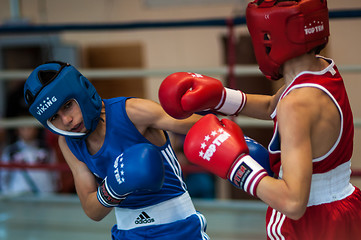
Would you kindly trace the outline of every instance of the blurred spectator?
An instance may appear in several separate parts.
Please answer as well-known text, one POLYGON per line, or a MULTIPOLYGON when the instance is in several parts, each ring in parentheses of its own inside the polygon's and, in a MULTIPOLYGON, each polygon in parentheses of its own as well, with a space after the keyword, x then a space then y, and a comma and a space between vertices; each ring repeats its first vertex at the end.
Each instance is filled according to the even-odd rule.
MULTIPOLYGON (((51 150, 39 136, 39 131, 40 129, 34 126, 24 126, 16 129, 17 138, 16 142, 6 146, 3 150, 1 159, 2 163, 13 164, 26 164, 30 165, 45 164, 54 164, 56 161, 55 153, 51 150)), ((52 193, 58 191, 58 173, 53 171, 49 171, 46 169, 33 169, 19 168, 15 169, 7 168, 2 168, 0 172, 0 187, 1 193, 5 195, 29 193, 37 194, 52 193)))

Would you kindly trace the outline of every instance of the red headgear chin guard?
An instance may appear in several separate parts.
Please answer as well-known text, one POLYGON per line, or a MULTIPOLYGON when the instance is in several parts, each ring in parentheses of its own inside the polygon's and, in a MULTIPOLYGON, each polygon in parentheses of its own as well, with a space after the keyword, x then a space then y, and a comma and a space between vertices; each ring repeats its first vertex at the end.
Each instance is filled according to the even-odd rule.
POLYGON ((246 15, 247 25, 251 36, 256 57, 259 67, 262 72, 268 79, 275 80, 281 79, 282 75, 279 71, 283 63, 290 59, 301 55, 308 52, 318 46, 324 45, 328 42, 329 30, 329 22, 327 4, 326 0, 310 0, 284 1, 280 2, 276 0, 256 0, 248 4, 246 15))

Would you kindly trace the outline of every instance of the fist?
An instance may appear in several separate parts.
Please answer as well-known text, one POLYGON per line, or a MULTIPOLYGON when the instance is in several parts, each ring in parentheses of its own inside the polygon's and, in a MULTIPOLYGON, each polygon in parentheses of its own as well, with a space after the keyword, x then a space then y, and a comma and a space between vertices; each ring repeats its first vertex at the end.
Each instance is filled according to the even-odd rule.
POLYGON ((223 85, 219 80, 206 76, 200 74, 184 72, 178 72, 172 74, 165 78, 160 87, 158 94, 160 103, 165 111, 171 116, 178 119, 183 119, 189 117, 195 112, 197 112, 216 108, 221 101, 225 91, 223 85))
POLYGON ((225 179, 227 179, 229 171, 234 162, 242 155, 250 153, 242 131, 237 124, 227 119, 219 120, 214 114, 209 114, 199 120, 190 130, 185 138, 184 149, 185 154, 189 161, 201 166, 213 173, 225 179))

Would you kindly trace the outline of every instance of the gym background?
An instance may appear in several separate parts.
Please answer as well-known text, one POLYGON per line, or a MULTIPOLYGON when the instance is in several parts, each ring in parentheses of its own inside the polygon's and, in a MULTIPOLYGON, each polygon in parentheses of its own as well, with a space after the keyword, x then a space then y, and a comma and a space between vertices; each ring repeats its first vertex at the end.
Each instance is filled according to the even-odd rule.
MULTIPOLYGON (((103 99, 118 96, 134 96, 148 98, 158 102, 157 94, 160 83, 168 74, 178 71, 191 71, 211 76, 220 79, 227 86, 241 89, 248 93, 274 93, 283 82, 272 82, 261 76, 258 70, 247 28, 244 23, 245 8, 249 1, 242 0, 43 0, 0 0, 0 128, 9 130, 20 124, 37 124, 27 118, 22 118, 18 122, 23 103, 18 90, 32 69, 43 62, 56 59, 73 64, 87 77, 93 82, 103 99)), ((354 154, 352 160, 353 175, 350 182, 361 188, 361 109, 359 105, 361 101, 361 49, 359 45, 361 41, 361 0, 327 0, 330 13, 330 36, 328 45, 320 54, 334 59, 345 81, 355 120, 354 154)), ((272 135, 271 123, 252 121, 241 117, 235 119, 241 126, 246 134, 266 146, 272 135)), ((216 179, 215 200, 253 200, 241 191, 235 189, 224 180, 216 179)), ((10 239, 8 231, 10 224, 0 225, 0 239, 10 239)), ((217 203, 220 210, 231 208, 236 202, 217 203)), ((209 202, 202 202, 203 206, 206 210, 209 202)), ((8 140, 6 134, 2 138, 3 143, 8 140)), ((185 173, 195 169, 185 167, 185 173)), ((173 144, 179 144, 179 139, 175 138, 173 144)), ((227 215, 223 217, 231 219, 233 215, 227 215)), ((247 205, 246 209, 253 209, 247 205)), ((218 217, 223 215, 218 212, 218 217)), ((219 232, 212 235, 218 236, 219 232)))

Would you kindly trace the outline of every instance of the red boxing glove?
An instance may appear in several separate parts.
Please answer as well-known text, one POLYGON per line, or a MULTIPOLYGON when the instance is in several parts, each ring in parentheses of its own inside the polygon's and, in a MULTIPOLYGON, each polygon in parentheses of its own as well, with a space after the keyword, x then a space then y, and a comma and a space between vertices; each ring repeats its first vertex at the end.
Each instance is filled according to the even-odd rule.
POLYGON ((227 115, 237 115, 242 109, 246 102, 246 95, 241 91, 224 88, 222 84, 219 80, 206 76, 200 74, 183 72, 178 72, 170 75, 163 81, 159 89, 159 97, 160 103, 165 111, 171 116, 178 119, 186 118, 190 116, 195 112, 197 112, 212 109, 223 113, 227 115))
POLYGON ((249 155, 249 150, 242 131, 238 125, 230 120, 224 119, 220 121, 216 116, 209 114, 202 118, 189 130, 184 143, 184 152, 189 161, 201 166, 213 173, 225 179, 227 179, 235 186, 255 196, 258 184, 263 177, 267 176, 267 171, 249 155))

